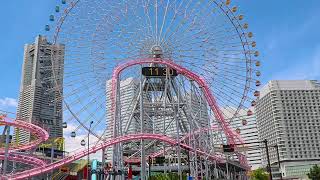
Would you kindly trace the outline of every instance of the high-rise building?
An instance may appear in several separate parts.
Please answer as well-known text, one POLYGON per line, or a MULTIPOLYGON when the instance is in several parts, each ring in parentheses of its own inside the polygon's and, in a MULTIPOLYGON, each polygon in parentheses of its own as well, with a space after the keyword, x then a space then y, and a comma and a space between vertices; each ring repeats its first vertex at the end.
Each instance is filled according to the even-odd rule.
MULTIPOLYGON (((292 80, 290 81, 271 81, 260 90, 260 97, 257 103, 256 110, 257 121, 259 136, 260 140, 268 139, 269 152, 271 164, 275 165, 277 162, 277 154, 274 145, 278 145, 280 158, 281 170, 283 177, 290 178, 300 178, 306 175, 313 164, 320 164, 320 81, 302 80, 292 80)), ((266 152, 263 150, 263 161, 266 166, 266 152)))
MULTIPOLYGON (((239 112, 239 116, 231 121, 231 127, 238 133, 245 143, 249 143, 246 145, 248 148, 245 154, 247 158, 248 162, 251 167, 252 170, 258 169, 258 168, 262 167, 261 149, 259 141, 258 131, 257 126, 256 117, 254 113, 250 116, 247 115, 247 110, 240 110, 239 112)), ((254 112, 253 110, 250 111, 254 112)))
MULTIPOLYGON (((127 134, 132 133, 139 132, 140 130, 140 120, 135 120, 130 123, 132 124, 128 124, 129 119, 133 109, 134 103, 131 103, 136 99, 134 98, 138 95, 139 87, 139 82, 138 82, 133 78, 129 78, 120 82, 120 92, 121 96, 120 97, 121 107, 120 111, 121 111, 122 126, 122 130, 125 131, 127 126, 128 127, 126 132, 122 132, 127 134)), ((113 130, 112 118, 111 105, 112 107, 111 96, 111 80, 108 80, 106 84, 106 97, 107 99, 106 106, 107 111, 106 116, 106 122, 108 130, 106 132, 106 138, 108 139, 112 138, 113 134, 112 130, 113 130)), ((108 151, 106 152, 107 162, 112 161, 112 155, 113 149, 108 147, 108 151)), ((136 117, 131 117, 134 118, 136 117)))
MULTIPOLYGON (((60 88, 63 82, 64 45, 53 45, 47 41, 46 37, 39 35, 33 44, 27 44, 24 48, 24 59, 23 64, 18 106, 17 113, 17 117, 30 123, 36 124, 45 128, 49 131, 50 138, 63 137, 62 118, 62 89, 60 88)), ((19 129, 15 129, 14 136, 14 140, 23 143, 30 141, 30 133, 19 129)))

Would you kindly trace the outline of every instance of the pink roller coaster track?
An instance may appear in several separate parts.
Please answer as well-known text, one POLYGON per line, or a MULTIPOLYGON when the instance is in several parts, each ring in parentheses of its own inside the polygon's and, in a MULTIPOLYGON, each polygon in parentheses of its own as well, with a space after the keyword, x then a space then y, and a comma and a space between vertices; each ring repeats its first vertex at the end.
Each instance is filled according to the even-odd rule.
MULTIPOLYGON (((219 107, 209 87, 203 78, 199 76, 191 71, 177 64, 173 61, 169 59, 151 58, 146 58, 144 59, 137 59, 129 61, 123 64, 116 67, 113 72, 112 79, 112 92, 111 99, 112 103, 111 110, 113 112, 113 116, 112 120, 114 120, 116 102, 115 101, 117 86, 118 78, 121 72, 125 69, 132 66, 137 65, 148 64, 153 63, 165 65, 176 70, 179 74, 183 75, 188 78, 195 81, 203 90, 208 103, 211 109, 214 113, 216 119, 221 125, 222 129, 227 137, 228 143, 231 144, 237 144, 235 143, 243 144, 244 142, 240 136, 233 130, 225 120, 219 107)), ((241 164, 248 167, 247 160, 245 156, 241 153, 237 153, 238 158, 241 164)), ((116 122, 112 122, 113 126, 109 126, 111 131, 114 124, 116 122)))
MULTIPOLYGON (((234 145, 236 142, 243 143, 243 140, 230 128, 229 124, 225 121, 213 95, 210 90, 204 79, 170 60, 158 59, 148 58, 150 59, 137 59, 116 67, 113 73, 112 80, 112 112, 114 112, 116 86, 119 75, 125 68, 136 65, 143 64, 154 63, 166 65, 177 70, 178 73, 187 77, 188 78, 197 82, 199 86, 203 88, 204 94, 210 107, 214 113, 216 119, 220 122, 222 129, 226 135, 229 143, 234 145)), ((93 146, 89 150, 84 150, 73 155, 51 164, 46 164, 34 159, 38 166, 38 167, 25 171, 14 174, 4 178, 13 179, 24 179, 48 172, 79 159, 87 155, 98 151, 122 142, 144 139, 157 140, 173 145, 177 145, 178 141, 167 136, 156 134, 151 134, 144 133, 140 134, 134 134, 117 137, 93 146)), ((38 141, 33 141, 32 143, 25 146, 21 146, 18 150, 30 149, 37 146, 40 143, 48 139, 48 133, 39 127, 19 120, 10 122, 2 120, 1 122, 10 125, 31 131, 35 133, 39 139, 38 141)), ((180 142, 180 147, 189 151, 195 151, 199 154, 209 157, 209 159, 214 160, 219 162, 223 162, 223 158, 217 155, 212 155, 198 149, 194 149, 190 146, 180 142)), ((237 154, 241 164, 247 165, 246 158, 242 154, 238 153, 237 154)), ((31 158, 20 157, 15 161, 21 161, 26 162, 33 159, 31 158)), ((14 160, 14 155, 12 155, 12 159, 14 160)))
MULTIPOLYGON (((190 134, 192 133, 187 134, 183 137, 180 139, 180 143, 190 137, 190 136, 200 134, 204 132, 208 132, 212 130, 218 130, 219 128, 214 126, 214 127, 202 129, 200 129, 194 133, 190 134)), ((172 149, 173 148, 166 148, 164 152, 164 150, 161 150, 157 152, 151 153, 153 154, 148 155, 149 158, 149 156, 153 158, 154 158, 159 156, 165 152, 166 152, 172 149)), ((125 160, 125 162, 130 163, 136 163, 140 162, 141 159, 139 158, 129 158, 125 160)))
MULTIPOLYGON (((222 128, 227 137, 229 143, 232 144, 239 143, 243 143, 243 141, 239 135, 230 128, 229 124, 226 122, 219 107, 218 106, 213 94, 212 94, 210 89, 204 79, 196 74, 185 68, 179 65, 174 63, 173 61, 169 59, 148 58, 144 59, 138 59, 130 61, 127 62, 119 66, 117 66, 113 72, 112 79, 112 94, 111 98, 112 103, 111 110, 114 116, 115 112, 115 98, 118 78, 120 73, 125 69, 131 66, 151 63, 162 64, 174 69, 180 74, 185 76, 188 78, 197 82, 199 86, 203 88, 204 94, 211 109, 214 113, 214 115, 216 119, 219 123, 221 123, 222 128)), ((112 127, 114 126, 109 126, 112 127)))
MULTIPOLYGON (((36 140, 29 143, 25 144, 19 146, 9 147, 9 152, 19 151, 24 150, 29 150, 36 147, 41 143, 49 139, 49 134, 43 129, 33 124, 25 122, 26 121, 17 120, 13 120, 9 118, 1 116, 0 117, 0 124, 3 125, 13 126, 14 127, 28 131, 36 137, 36 140)), ((0 153, 4 153, 4 148, 0 148, 0 153)))
MULTIPOLYGON (((68 157, 54 163, 42 166, 29 170, 18 173, 11 176, 6 177, 6 178, 11 179, 24 179, 48 172, 52 170, 60 167, 66 164, 68 164, 74 161, 86 156, 88 154, 95 153, 100 150, 114 145, 123 142, 144 139, 157 140, 168 143, 168 144, 173 145, 177 145, 177 141, 176 140, 169 137, 163 135, 151 134, 144 133, 142 134, 135 134, 123 136, 116 138, 110 140, 99 144, 95 146, 90 148, 88 152, 88 150, 84 150, 80 152, 68 157)), ((196 151, 198 154, 203 155, 209 157, 209 159, 214 160, 219 162, 223 162, 223 159, 217 157, 200 150, 195 150, 190 146, 186 144, 181 143, 180 146, 182 148, 191 151, 196 151)))
MULTIPOLYGON (((34 167, 45 166, 46 164, 46 162, 37 158, 38 157, 32 157, 34 156, 20 154, 10 153, 8 156, 8 160, 11 161, 18 162, 23 164, 27 164, 32 166, 34 167)), ((0 160, 4 160, 5 159, 5 155, 4 154, 0 154, 0 160)))

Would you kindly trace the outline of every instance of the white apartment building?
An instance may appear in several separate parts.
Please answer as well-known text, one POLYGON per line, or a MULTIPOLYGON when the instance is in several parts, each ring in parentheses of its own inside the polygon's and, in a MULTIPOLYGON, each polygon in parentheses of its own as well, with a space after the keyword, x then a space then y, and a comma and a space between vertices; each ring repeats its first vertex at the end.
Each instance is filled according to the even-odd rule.
MULTIPOLYGON (((277 158, 276 149, 272 147, 277 144, 279 148, 281 171, 284 178, 304 178, 313 164, 320 164, 320 81, 304 80, 292 80, 290 81, 284 80, 282 81, 271 81, 261 89, 260 98, 257 103, 256 109, 257 123, 260 141, 261 140, 267 139, 268 141, 270 160, 273 167, 277 162, 277 158)), ((266 157, 266 153, 263 149, 263 162, 265 166, 267 164, 266 157)))

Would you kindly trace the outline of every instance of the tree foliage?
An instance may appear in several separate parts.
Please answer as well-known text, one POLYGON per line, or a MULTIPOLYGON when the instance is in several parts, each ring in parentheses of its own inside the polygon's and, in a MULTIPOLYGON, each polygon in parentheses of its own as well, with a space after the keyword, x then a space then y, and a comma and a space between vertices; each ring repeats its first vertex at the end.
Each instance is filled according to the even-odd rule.
MULTIPOLYGON (((154 175, 150 177, 149 176, 149 180, 179 180, 179 177, 177 173, 168 173, 165 175, 164 173, 160 173, 155 175, 154 175)), ((182 179, 187 179, 187 177, 184 173, 182 179)))
POLYGON ((269 175, 266 171, 261 168, 258 169, 253 171, 249 174, 251 180, 268 180, 269 176, 269 175))
POLYGON ((308 178, 310 178, 312 180, 320 180, 320 167, 318 165, 314 165, 310 170, 308 174, 307 173, 308 178))

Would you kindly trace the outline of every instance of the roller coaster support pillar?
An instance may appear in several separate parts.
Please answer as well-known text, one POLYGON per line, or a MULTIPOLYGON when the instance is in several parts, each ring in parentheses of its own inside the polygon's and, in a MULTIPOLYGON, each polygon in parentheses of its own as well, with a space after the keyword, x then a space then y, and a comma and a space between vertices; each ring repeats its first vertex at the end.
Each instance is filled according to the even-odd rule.
POLYGON ((6 132, 6 137, 5 152, 5 157, 3 165, 3 175, 6 175, 8 163, 8 155, 10 135, 10 126, 5 126, 4 132, 5 130, 6 132))
POLYGON ((104 172, 105 166, 105 147, 102 151, 102 164, 100 168, 101 168, 101 179, 104 180, 105 176, 104 172))
POLYGON ((228 159, 229 161, 229 156, 227 156, 226 161, 226 166, 227 180, 231 179, 230 178, 229 169, 228 159))
MULTIPOLYGON (((140 145, 141 151, 141 170, 140 177, 141 175, 141 180, 145 180, 146 178, 146 161, 145 156, 144 141, 142 138, 141 141, 140 145)), ((140 84, 140 117, 141 129, 141 133, 145 132, 144 131, 144 119, 143 114, 144 116, 143 107, 143 77, 141 73, 140 84)))
POLYGON ((179 103, 179 98, 180 98, 178 94, 178 107, 175 107, 174 109, 175 113, 174 118, 176 123, 177 137, 177 142, 178 142, 176 147, 178 158, 178 171, 179 179, 182 180, 182 175, 181 168, 180 164, 181 166, 181 156, 180 151, 181 153, 180 144, 180 139, 179 124, 178 120, 179 106, 180 106, 179 103))
POLYGON ((52 142, 51 145, 51 160, 50 158, 51 162, 52 163, 53 163, 54 153, 54 142, 52 142))

